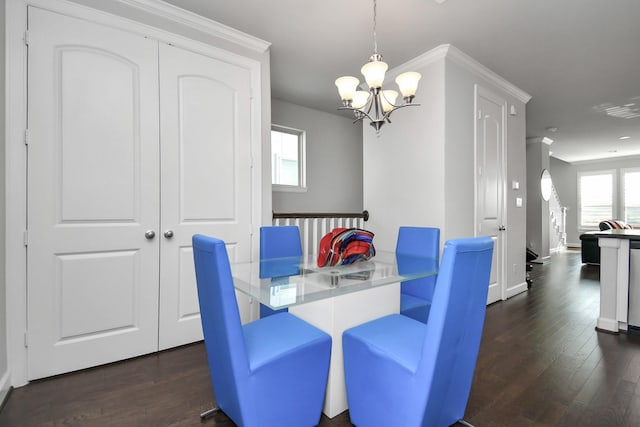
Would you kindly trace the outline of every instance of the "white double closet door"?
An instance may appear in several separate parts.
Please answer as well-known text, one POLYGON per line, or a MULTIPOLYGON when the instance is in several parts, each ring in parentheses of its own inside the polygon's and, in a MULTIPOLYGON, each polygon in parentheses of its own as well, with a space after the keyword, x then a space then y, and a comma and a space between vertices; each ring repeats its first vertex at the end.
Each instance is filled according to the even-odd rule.
POLYGON ((251 72, 234 63, 187 51, 123 30, 35 8, 30 8, 28 58, 28 215, 27 224, 28 378, 34 379, 128 358, 202 339, 190 237, 196 232, 219 237, 227 242, 231 258, 249 259, 251 226, 251 72))

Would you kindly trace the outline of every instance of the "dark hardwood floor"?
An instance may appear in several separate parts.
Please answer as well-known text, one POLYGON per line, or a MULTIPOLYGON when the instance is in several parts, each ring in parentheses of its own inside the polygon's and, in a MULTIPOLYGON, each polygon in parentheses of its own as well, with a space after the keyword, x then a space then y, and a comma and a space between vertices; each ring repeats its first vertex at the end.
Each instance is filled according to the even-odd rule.
MULTIPOLYGON (((568 251, 552 255, 552 262, 534 266, 532 287, 528 292, 488 307, 481 349, 465 419, 478 427, 505 426, 640 426, 640 337, 599 333, 594 329, 599 310, 599 271, 597 267, 581 265, 579 252, 568 251)), ((203 344, 199 343, 147 356, 34 382, 12 391, 0 414, 0 426, 200 426, 199 413, 211 407, 214 401, 203 344)), ((322 418, 320 426, 351 426, 346 412, 332 419, 322 418)), ((224 414, 218 414, 201 425, 230 427, 234 425, 224 414)), ((391 414, 387 425, 397 427, 391 414)))

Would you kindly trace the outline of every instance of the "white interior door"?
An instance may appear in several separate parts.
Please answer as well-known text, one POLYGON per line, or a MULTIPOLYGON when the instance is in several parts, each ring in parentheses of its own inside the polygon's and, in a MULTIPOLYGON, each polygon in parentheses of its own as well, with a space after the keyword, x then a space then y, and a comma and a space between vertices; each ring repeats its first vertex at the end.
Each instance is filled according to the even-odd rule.
POLYGON ((504 146, 506 101, 488 90, 476 85, 476 168, 476 209, 477 235, 493 237, 494 243, 494 248, 488 298, 488 304, 505 298, 503 272, 504 265, 503 242, 505 227, 503 222, 504 212, 504 146))
POLYGON ((225 240, 231 260, 249 260, 251 244, 251 110, 250 102, 251 76, 249 70, 233 64, 172 46, 160 44, 161 135, 161 167, 162 171, 161 194, 161 242, 160 319, 159 348, 163 349, 202 339, 200 320, 191 244, 191 236, 197 232, 225 240))
POLYGON ((28 378, 34 379, 147 353, 157 350, 158 311, 159 239, 145 239, 145 231, 158 232, 159 180, 157 42, 108 27, 31 7, 29 11, 28 82, 28 117, 30 137, 28 148, 28 378))

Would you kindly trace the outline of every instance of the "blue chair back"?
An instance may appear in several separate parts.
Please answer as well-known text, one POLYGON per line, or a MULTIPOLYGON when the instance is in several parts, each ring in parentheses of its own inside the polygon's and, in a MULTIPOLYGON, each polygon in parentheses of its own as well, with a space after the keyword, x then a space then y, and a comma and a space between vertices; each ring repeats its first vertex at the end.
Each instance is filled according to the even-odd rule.
MULTIPOLYGON (((260 229, 260 260, 279 258, 299 257, 302 256, 302 248, 299 230, 298 226, 262 226, 260 229)), ((278 310, 274 310, 262 304, 260 306, 260 319, 277 313, 289 311, 286 308, 278 310)), ((263 272, 261 267, 261 277, 265 278, 270 277, 276 277, 272 269, 265 268, 263 272)), ((297 274, 297 271, 291 271, 291 274, 297 274)))
MULTIPOLYGON (((428 227, 411 227, 403 226, 399 228, 396 250, 396 254, 404 254, 436 259, 439 263, 440 245, 440 229, 428 227)), ((401 292, 410 295, 429 301, 433 299, 433 294, 437 276, 429 276, 429 277, 401 282, 401 292)))
POLYGON ((298 226, 262 226, 260 229, 260 259, 267 259, 302 256, 302 248, 299 230, 298 226))
POLYGON ((224 242, 218 239, 195 234, 192 239, 197 288, 205 343, 209 365, 217 368, 211 371, 211 377, 218 405, 233 419, 242 424, 243 416, 239 398, 247 393, 249 365, 228 257, 224 242))
POLYGON ((425 389, 429 391, 426 399, 424 425, 429 426, 448 426, 463 418, 468 399, 480 345, 486 307, 494 243, 490 237, 479 237, 475 238, 451 240, 446 243, 439 272, 429 319, 426 328, 426 332, 421 360, 417 375, 428 379, 429 384, 425 384, 425 389))

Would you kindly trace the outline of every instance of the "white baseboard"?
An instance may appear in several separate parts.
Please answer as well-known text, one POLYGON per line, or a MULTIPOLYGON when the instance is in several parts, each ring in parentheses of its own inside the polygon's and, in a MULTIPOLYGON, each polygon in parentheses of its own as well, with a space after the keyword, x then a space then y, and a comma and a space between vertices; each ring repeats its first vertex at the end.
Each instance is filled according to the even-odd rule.
POLYGON ((0 379, 0 405, 3 403, 9 391, 11 385, 9 380, 10 378, 10 373, 7 369, 4 373, 0 379))
POLYGON ((527 291, 528 287, 526 282, 522 282, 522 283, 516 285, 506 290, 506 295, 507 299, 512 297, 523 292, 527 291))
POLYGON ((596 327, 597 329, 610 332, 618 333, 621 328, 618 321, 614 319, 599 317, 597 320, 596 327))

